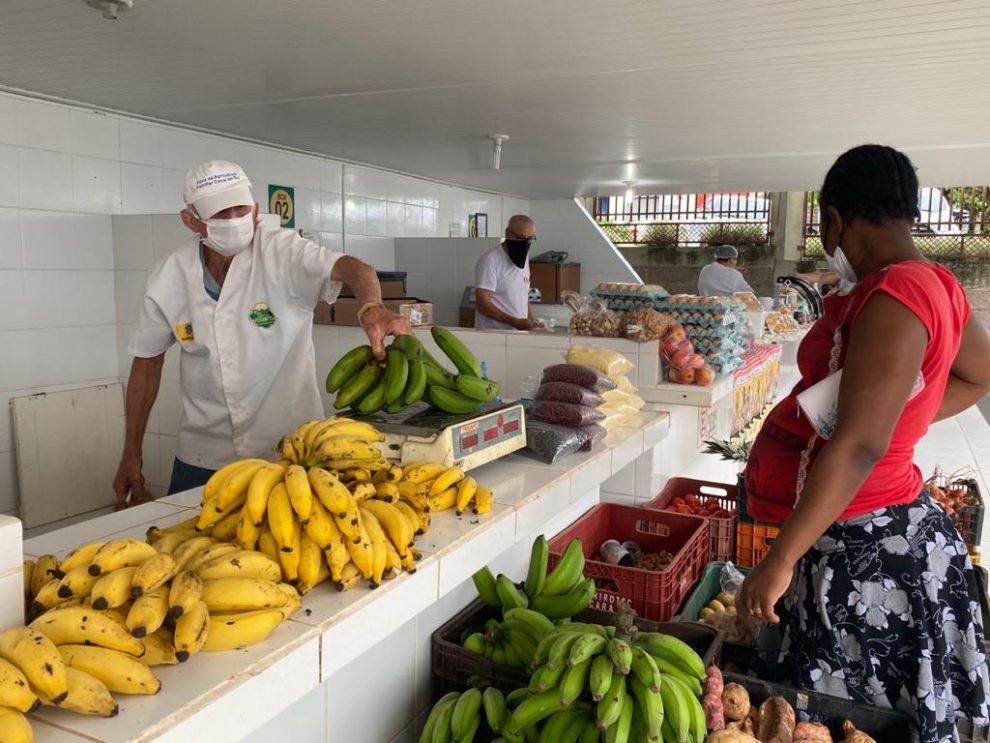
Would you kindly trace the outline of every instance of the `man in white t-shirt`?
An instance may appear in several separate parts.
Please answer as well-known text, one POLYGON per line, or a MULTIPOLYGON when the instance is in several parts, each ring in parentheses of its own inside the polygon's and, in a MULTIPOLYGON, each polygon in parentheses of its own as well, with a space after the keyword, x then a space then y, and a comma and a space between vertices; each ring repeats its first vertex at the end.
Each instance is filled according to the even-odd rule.
POLYGON ((738 260, 738 252, 736 248, 730 245, 721 245, 715 251, 715 262, 705 266, 700 272, 698 284, 698 295, 703 296, 730 296, 738 292, 749 292, 753 294, 753 290, 736 267, 738 260))
POLYGON ((530 272, 528 257, 529 251, 536 239, 534 221, 526 215, 515 215, 509 221, 504 238, 500 245, 482 256, 477 263, 475 273, 475 296, 476 304, 475 327, 479 329, 529 330, 536 326, 529 306, 530 272))
POLYGON ((354 257, 332 252, 288 229, 267 230, 258 223, 258 209, 246 174, 236 163, 211 160, 190 170, 184 184, 182 222, 191 232, 189 240, 152 269, 127 350, 133 359, 126 395, 125 446, 113 485, 120 508, 147 500, 142 471, 143 439, 148 418, 157 396, 166 350, 179 344, 181 418, 169 492, 175 492, 202 485, 216 469, 238 458, 271 456, 277 439, 304 421, 325 416, 317 381, 313 335, 313 308, 319 299, 333 303, 345 282, 354 289, 360 306, 357 317, 377 357, 384 358, 384 337, 411 333, 407 322, 384 307, 375 269, 354 257))

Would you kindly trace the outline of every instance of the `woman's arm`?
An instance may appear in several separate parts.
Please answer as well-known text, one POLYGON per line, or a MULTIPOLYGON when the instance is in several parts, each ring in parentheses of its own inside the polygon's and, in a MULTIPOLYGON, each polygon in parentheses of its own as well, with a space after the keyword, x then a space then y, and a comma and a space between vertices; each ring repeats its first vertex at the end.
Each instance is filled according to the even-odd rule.
POLYGON ((777 622, 773 607, 790 585, 795 564, 839 517, 859 490, 877 462, 886 452, 896 424, 903 412, 921 368, 928 339, 927 331, 921 320, 904 305, 886 293, 877 293, 867 302, 852 328, 839 394, 837 427, 831 439, 820 451, 811 469, 802 494, 792 514, 784 524, 768 555, 749 575, 736 599, 741 613, 761 613, 764 619, 777 622))
POLYGON ((951 417, 967 409, 982 399, 990 390, 990 332, 974 317, 972 317, 963 330, 961 345, 951 369, 943 400, 935 419, 937 421, 951 417))

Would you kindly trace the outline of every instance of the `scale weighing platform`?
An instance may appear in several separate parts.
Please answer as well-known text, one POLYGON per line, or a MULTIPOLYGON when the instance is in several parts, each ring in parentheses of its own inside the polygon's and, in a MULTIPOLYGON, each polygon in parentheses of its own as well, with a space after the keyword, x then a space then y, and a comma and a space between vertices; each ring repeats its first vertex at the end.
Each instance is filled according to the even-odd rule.
POLYGON ((381 444, 385 457, 402 465, 423 461, 440 463, 446 466, 458 466, 467 471, 498 459, 526 446, 525 416, 522 406, 517 403, 489 403, 466 415, 449 414, 420 402, 398 414, 388 414, 383 412, 368 416, 354 415, 353 411, 346 413, 349 417, 371 423, 386 436, 386 441, 381 444))

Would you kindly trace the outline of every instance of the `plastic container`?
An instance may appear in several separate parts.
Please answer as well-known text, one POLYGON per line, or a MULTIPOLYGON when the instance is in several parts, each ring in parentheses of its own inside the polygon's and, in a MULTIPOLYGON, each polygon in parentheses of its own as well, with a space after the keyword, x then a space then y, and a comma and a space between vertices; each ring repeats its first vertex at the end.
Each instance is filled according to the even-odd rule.
POLYGON ((979 546, 983 528, 985 507, 980 489, 976 481, 971 479, 958 481, 965 484, 979 503, 973 505, 965 506, 957 511, 954 519, 960 535, 967 544, 973 546, 979 546))
POLYGON ((742 685, 748 692, 753 705, 757 706, 771 696, 782 696, 794 707, 799 721, 813 720, 822 722, 829 727, 834 740, 840 741, 844 738, 840 728, 844 720, 849 719, 858 729, 874 738, 879 743, 908 743, 912 738, 913 723, 906 714, 892 710, 861 704, 819 693, 800 690, 759 680, 753 677, 724 673, 725 684, 733 682, 742 685))
POLYGON ((774 540, 779 533, 779 528, 770 525, 739 520, 737 524, 736 541, 736 564, 741 567, 751 568, 756 566, 767 554, 774 540))
POLYGON ((550 567, 555 566, 567 544, 574 538, 580 538, 586 559, 584 574, 596 580, 597 588, 592 607, 611 612, 617 611, 621 600, 628 601, 638 617, 656 621, 666 621, 673 615, 694 586, 708 560, 709 524, 704 518, 607 503, 594 507, 550 541, 550 567), (660 572, 612 565, 597 560, 600 545, 609 539, 636 541, 645 554, 665 550, 674 555, 670 565, 660 572))
MULTIPOLYGON (((715 499, 721 508, 729 512, 738 508, 738 486, 678 477, 670 479, 657 497, 646 503, 643 507, 662 511, 666 509, 672 499, 690 494, 697 494, 703 501, 710 497, 715 499)), ((722 562, 735 559, 736 531, 736 515, 722 518, 706 517, 710 527, 709 559, 722 562)))
MULTIPOLYGON (((494 686, 506 693, 529 684, 530 676, 528 672, 494 664, 484 657, 466 650, 462 647, 463 639, 473 632, 480 631, 489 618, 501 618, 501 610, 486 606, 480 599, 476 599, 449 621, 433 632, 431 643, 432 667, 434 679, 434 693, 444 693, 473 686, 480 688, 494 686)), ((684 623, 656 623, 637 617, 636 624, 640 631, 661 632, 680 638, 695 649, 707 665, 721 661, 722 635, 714 628, 698 622, 684 623)), ((574 620, 605 625, 614 624, 614 614, 589 609, 576 616, 574 620)))

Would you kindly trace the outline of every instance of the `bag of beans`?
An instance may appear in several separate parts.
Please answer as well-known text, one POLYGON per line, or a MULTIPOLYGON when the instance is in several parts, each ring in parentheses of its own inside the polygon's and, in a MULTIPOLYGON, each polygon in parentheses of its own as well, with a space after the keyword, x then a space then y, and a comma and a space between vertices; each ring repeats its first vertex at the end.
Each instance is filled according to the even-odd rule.
POLYGON ((583 386, 565 382, 548 382, 539 386, 534 399, 569 403, 595 408, 604 403, 604 398, 593 390, 583 386))

